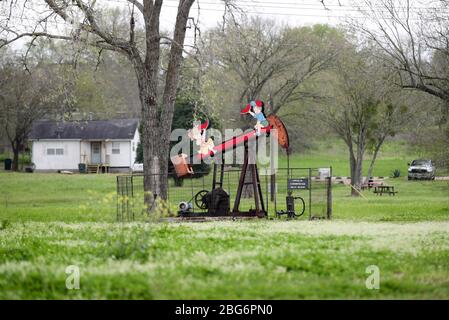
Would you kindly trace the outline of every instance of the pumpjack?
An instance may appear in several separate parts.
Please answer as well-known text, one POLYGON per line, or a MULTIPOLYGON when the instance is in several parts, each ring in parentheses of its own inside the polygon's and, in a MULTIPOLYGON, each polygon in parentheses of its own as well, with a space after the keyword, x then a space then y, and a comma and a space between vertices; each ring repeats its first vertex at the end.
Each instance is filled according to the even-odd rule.
MULTIPOLYGON (((214 161, 212 187, 211 191, 205 190, 201 190, 197 192, 191 201, 194 201, 195 205, 202 210, 207 210, 208 213, 194 214, 189 210, 191 207, 190 202, 182 202, 179 206, 179 214, 182 216, 189 216, 196 215, 218 217, 228 216, 235 217, 267 217, 267 212, 264 203, 257 164, 253 161, 249 161, 249 157, 248 142, 257 139, 256 129, 234 137, 216 146, 206 154, 193 154, 187 157, 180 155, 171 158, 177 177, 188 177, 194 174, 192 167, 192 163, 197 163, 211 157, 215 157, 241 145, 244 145, 244 161, 241 168, 237 190, 232 210, 230 207, 230 199, 229 195, 223 188, 223 181, 225 169, 224 156, 220 166, 220 171, 218 176, 218 164, 214 161), (248 211, 240 211, 240 204, 243 190, 245 185, 252 185, 253 190, 254 208, 248 211), (247 174, 249 171, 249 180, 247 174)), ((260 133, 268 135, 276 129, 277 144, 288 151, 289 145, 289 139, 287 130, 285 126, 278 116, 272 114, 266 117, 269 123, 267 127, 261 128, 260 133)))

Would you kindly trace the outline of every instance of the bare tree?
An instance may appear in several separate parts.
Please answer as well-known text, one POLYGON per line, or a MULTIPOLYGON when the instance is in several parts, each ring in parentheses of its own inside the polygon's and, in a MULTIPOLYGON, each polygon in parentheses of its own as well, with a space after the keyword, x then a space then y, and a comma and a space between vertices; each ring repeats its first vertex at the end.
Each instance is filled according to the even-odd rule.
POLYGON ((260 98, 264 94, 270 102, 271 113, 277 113, 284 105, 312 96, 310 92, 298 90, 302 84, 317 73, 330 67, 338 53, 338 49, 334 45, 336 31, 326 26, 319 26, 299 28, 280 28, 274 21, 257 18, 252 18, 243 21, 230 23, 225 29, 216 29, 208 34, 208 46, 205 51, 209 54, 210 64, 218 69, 216 77, 222 77, 225 72, 235 81, 230 80, 228 87, 232 86, 234 101, 240 108, 241 104, 253 99, 260 98))
POLYGON ((0 24, 0 46, 4 46, 26 37, 31 38, 31 44, 40 37, 70 41, 75 40, 79 43, 119 53, 127 57, 132 64, 137 78, 141 106, 142 136, 145 175, 144 186, 146 193, 146 203, 151 207, 156 196, 167 198, 167 162, 169 151, 169 140, 176 92, 181 64, 189 12, 195 0, 179 0, 172 38, 160 34, 160 18, 163 0, 123 0, 130 5, 128 34, 109 28, 107 21, 103 21, 102 17, 105 9, 100 7, 99 3, 106 5, 108 1, 82 0, 42 0, 32 4, 27 1, 16 0, 3 5, 5 10, 9 10, 5 18, 0 24), (167 40, 170 45, 166 70, 160 69, 161 40, 167 40), (61 22, 71 27, 71 33, 54 33, 50 25, 55 22, 61 22), (13 23, 16 18, 37 22, 27 30, 13 23), (143 38, 140 47, 137 31, 139 21, 143 21, 143 38), (163 73, 163 85, 159 82, 161 73, 163 73))
POLYGON ((349 24, 364 36, 367 40, 376 44, 383 52, 382 56, 384 62, 389 64, 397 71, 398 77, 397 85, 407 89, 416 89, 437 97, 445 101, 449 101, 449 40, 449 22, 447 18, 447 11, 449 7, 449 1, 445 0, 433 1, 427 1, 418 7, 415 1, 413 6, 411 0, 364 0, 362 6, 357 2, 360 12, 366 17, 366 21, 354 20, 349 24))

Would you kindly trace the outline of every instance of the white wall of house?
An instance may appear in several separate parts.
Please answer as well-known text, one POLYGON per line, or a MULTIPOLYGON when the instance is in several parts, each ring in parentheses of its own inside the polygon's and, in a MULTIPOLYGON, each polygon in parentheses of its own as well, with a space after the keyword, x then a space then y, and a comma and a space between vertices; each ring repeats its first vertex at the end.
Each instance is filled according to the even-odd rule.
MULTIPOLYGON (((71 170, 78 170, 78 163, 91 163, 92 141, 84 140, 34 140, 32 146, 32 162, 34 162, 37 170, 60 170, 64 169, 71 170)), ((137 147, 140 140, 138 129, 132 140, 105 140, 101 141, 97 140, 96 142, 101 142, 101 163, 109 163, 110 167, 132 167, 135 160, 137 147)))
POLYGON ((66 169, 70 170, 74 169, 78 169, 78 164, 80 161, 80 140, 40 140, 38 141, 33 141, 32 152, 32 161, 36 166, 36 170, 59 170, 66 169))
POLYGON ((108 155, 109 161, 109 165, 112 167, 131 167, 131 140, 110 140, 105 142, 105 147, 106 153, 104 154, 108 155))

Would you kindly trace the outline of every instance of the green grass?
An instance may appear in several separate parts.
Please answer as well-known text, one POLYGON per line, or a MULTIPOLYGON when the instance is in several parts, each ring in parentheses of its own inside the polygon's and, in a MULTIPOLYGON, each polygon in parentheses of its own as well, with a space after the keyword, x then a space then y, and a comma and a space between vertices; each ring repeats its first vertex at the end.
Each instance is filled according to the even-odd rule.
MULTIPOLYGON (((333 221, 288 221, 270 220, 198 223, 158 223, 138 222, 123 224, 115 222, 115 175, 77 175, 12 173, 0 171, 0 299, 76 299, 80 298, 113 299, 119 298, 132 299, 300 299, 304 298, 449 299, 449 187, 447 181, 408 181, 403 177, 387 180, 399 193, 395 196, 376 196, 367 190, 361 198, 349 197, 349 186, 333 185, 333 221), (70 265, 80 266, 80 290, 67 290, 65 268, 70 265), (379 266, 380 273, 380 290, 367 290, 365 269, 371 265, 379 266)), ((347 176, 346 152, 336 144, 328 147, 325 143, 320 149, 292 157, 292 167, 322 167, 332 165, 335 175, 347 176)), ((396 147, 387 145, 376 166, 375 175, 388 176, 396 167, 403 172, 412 156, 393 156, 396 150, 405 155, 401 145, 396 147)))
MULTIPOLYGON (((35 173, 31 174, 23 173, 7 173, 0 171, 0 219, 5 219, 13 222, 34 221, 49 222, 53 221, 72 222, 114 222, 116 218, 115 175, 70 175, 35 173)), ((333 215, 335 219, 370 221, 412 221, 449 220, 449 190, 447 181, 408 181, 403 178, 394 179, 389 177, 387 183, 393 185, 398 192, 397 196, 377 196, 368 190, 363 192, 364 197, 355 198, 350 196, 350 187, 341 184, 333 185, 333 215)), ((284 208, 284 200, 280 194, 278 200, 278 206, 284 208)), ((274 215, 274 205, 269 201, 270 215, 274 215)), ((283 190, 286 186, 279 186, 279 193, 283 190)), ((249 198, 246 202, 252 202, 249 198)))
POLYGON ((279 299, 318 298, 428 298, 447 299, 449 295, 449 272, 447 266, 449 255, 449 222, 431 223, 426 222, 401 224, 336 221, 293 221, 287 222, 262 220, 251 222, 232 222, 168 224, 132 223, 124 225, 108 223, 88 223, 36 222, 14 223, 0 232, 0 298, 39 298, 52 299, 56 298, 159 299, 279 299), (379 266, 380 273, 380 290, 368 290, 365 286, 366 268, 371 265, 379 266), (65 268, 73 264, 80 268, 80 290, 67 290, 65 268))
POLYGON ((386 183, 394 186, 398 193, 396 196, 387 196, 389 195, 378 196, 369 191, 363 191, 364 197, 355 198, 348 196, 348 186, 340 186, 334 187, 334 217, 338 219, 368 221, 434 221, 449 220, 449 188, 448 181, 408 181, 403 178, 393 179, 389 178, 386 183))
POLYGON ((115 221, 115 175, 67 175, 43 173, 19 173, 0 171, 0 207, 1 217, 13 221, 57 221, 72 222, 95 221, 115 221))

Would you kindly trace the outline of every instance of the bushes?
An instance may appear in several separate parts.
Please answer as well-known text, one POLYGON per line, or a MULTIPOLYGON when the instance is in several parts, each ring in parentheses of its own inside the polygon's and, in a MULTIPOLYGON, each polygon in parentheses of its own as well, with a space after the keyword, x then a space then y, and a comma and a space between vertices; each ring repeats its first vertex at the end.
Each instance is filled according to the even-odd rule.
MULTIPOLYGON (((21 153, 19 157, 19 166, 23 166, 31 164, 31 155, 27 153, 21 153)), ((13 158, 13 154, 8 152, 0 154, 0 162, 4 163, 5 159, 11 159, 13 158)))
POLYGON ((401 175, 401 171, 399 169, 395 169, 392 173, 392 177, 395 178, 399 178, 401 175))

